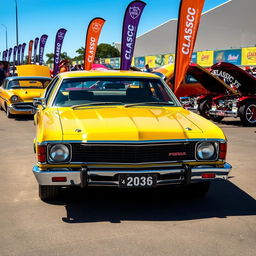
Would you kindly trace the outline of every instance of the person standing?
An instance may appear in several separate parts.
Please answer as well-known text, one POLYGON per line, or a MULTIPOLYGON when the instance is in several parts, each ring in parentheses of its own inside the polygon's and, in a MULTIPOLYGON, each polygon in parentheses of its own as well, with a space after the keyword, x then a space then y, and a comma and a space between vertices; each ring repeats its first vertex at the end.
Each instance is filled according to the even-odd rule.
POLYGON ((1 85, 3 81, 6 77, 7 76, 6 73, 4 66, 4 65, 1 61, 0 63, 0 83, 1 85))

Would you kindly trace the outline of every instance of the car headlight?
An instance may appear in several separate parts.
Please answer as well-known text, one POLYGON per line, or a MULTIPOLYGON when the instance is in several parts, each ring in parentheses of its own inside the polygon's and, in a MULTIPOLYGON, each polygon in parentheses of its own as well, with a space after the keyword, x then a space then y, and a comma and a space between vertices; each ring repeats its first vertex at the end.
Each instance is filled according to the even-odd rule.
POLYGON ((19 101, 19 97, 15 95, 13 95, 10 99, 11 102, 14 103, 18 102, 19 101))
POLYGON ((65 162, 69 161, 70 157, 70 149, 68 145, 60 144, 56 144, 51 147, 50 146, 49 153, 49 157, 50 161, 59 163, 61 162, 65 162))
POLYGON ((217 157, 217 153, 218 143, 208 142, 202 142, 197 145, 197 149, 196 155, 197 153, 197 159, 200 160, 215 160, 217 157))

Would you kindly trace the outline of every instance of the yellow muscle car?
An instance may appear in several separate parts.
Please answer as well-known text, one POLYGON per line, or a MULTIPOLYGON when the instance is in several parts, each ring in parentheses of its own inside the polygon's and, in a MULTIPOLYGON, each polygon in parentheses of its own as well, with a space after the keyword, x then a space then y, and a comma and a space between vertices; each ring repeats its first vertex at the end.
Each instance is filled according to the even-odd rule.
POLYGON ((15 115, 34 114, 36 108, 33 105, 33 98, 41 97, 46 87, 51 80, 51 78, 45 77, 24 77, 18 76, 16 77, 9 77, 5 79, 0 87, 0 109, 5 110, 8 118, 10 118, 15 115))
POLYGON ((34 104, 37 108, 35 119, 37 130, 34 145, 38 163, 33 167, 33 172, 39 184, 39 195, 42 200, 52 199, 58 196, 61 187, 78 186, 84 188, 88 186, 115 186, 121 188, 146 188, 167 185, 178 184, 185 187, 192 193, 203 195, 208 191, 211 181, 226 178, 232 166, 225 162, 227 145, 226 138, 221 129, 208 120, 183 108, 170 89, 159 76, 147 73, 126 71, 83 71, 81 72, 69 72, 60 74, 54 78, 45 91, 44 98, 34 99, 34 104))

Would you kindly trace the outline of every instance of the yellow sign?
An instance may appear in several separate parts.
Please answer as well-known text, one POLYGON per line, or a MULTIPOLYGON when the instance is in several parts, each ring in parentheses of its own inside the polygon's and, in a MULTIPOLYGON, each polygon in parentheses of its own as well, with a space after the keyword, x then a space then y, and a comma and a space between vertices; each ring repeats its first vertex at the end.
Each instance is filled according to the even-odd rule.
POLYGON ((256 47, 251 47, 249 48, 242 48, 242 65, 256 65, 256 47))
POLYGON ((214 52, 212 51, 203 51, 201 52, 197 52, 197 64, 199 64, 201 66, 205 67, 209 67, 213 65, 214 61, 214 52))
POLYGON ((172 64, 176 63, 175 62, 175 54, 166 54, 165 57, 165 65, 172 64))
POLYGON ((154 68, 156 65, 155 64, 156 56, 146 56, 146 64, 148 64, 150 68, 154 68))

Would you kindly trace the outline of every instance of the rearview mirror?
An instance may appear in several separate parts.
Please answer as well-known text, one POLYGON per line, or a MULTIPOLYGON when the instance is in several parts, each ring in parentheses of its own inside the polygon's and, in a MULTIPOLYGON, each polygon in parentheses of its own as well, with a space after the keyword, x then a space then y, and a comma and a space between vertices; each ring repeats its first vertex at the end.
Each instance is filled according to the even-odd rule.
POLYGON ((45 98, 34 98, 33 100, 33 104, 35 107, 42 106, 44 109, 46 105, 45 101, 45 98))

